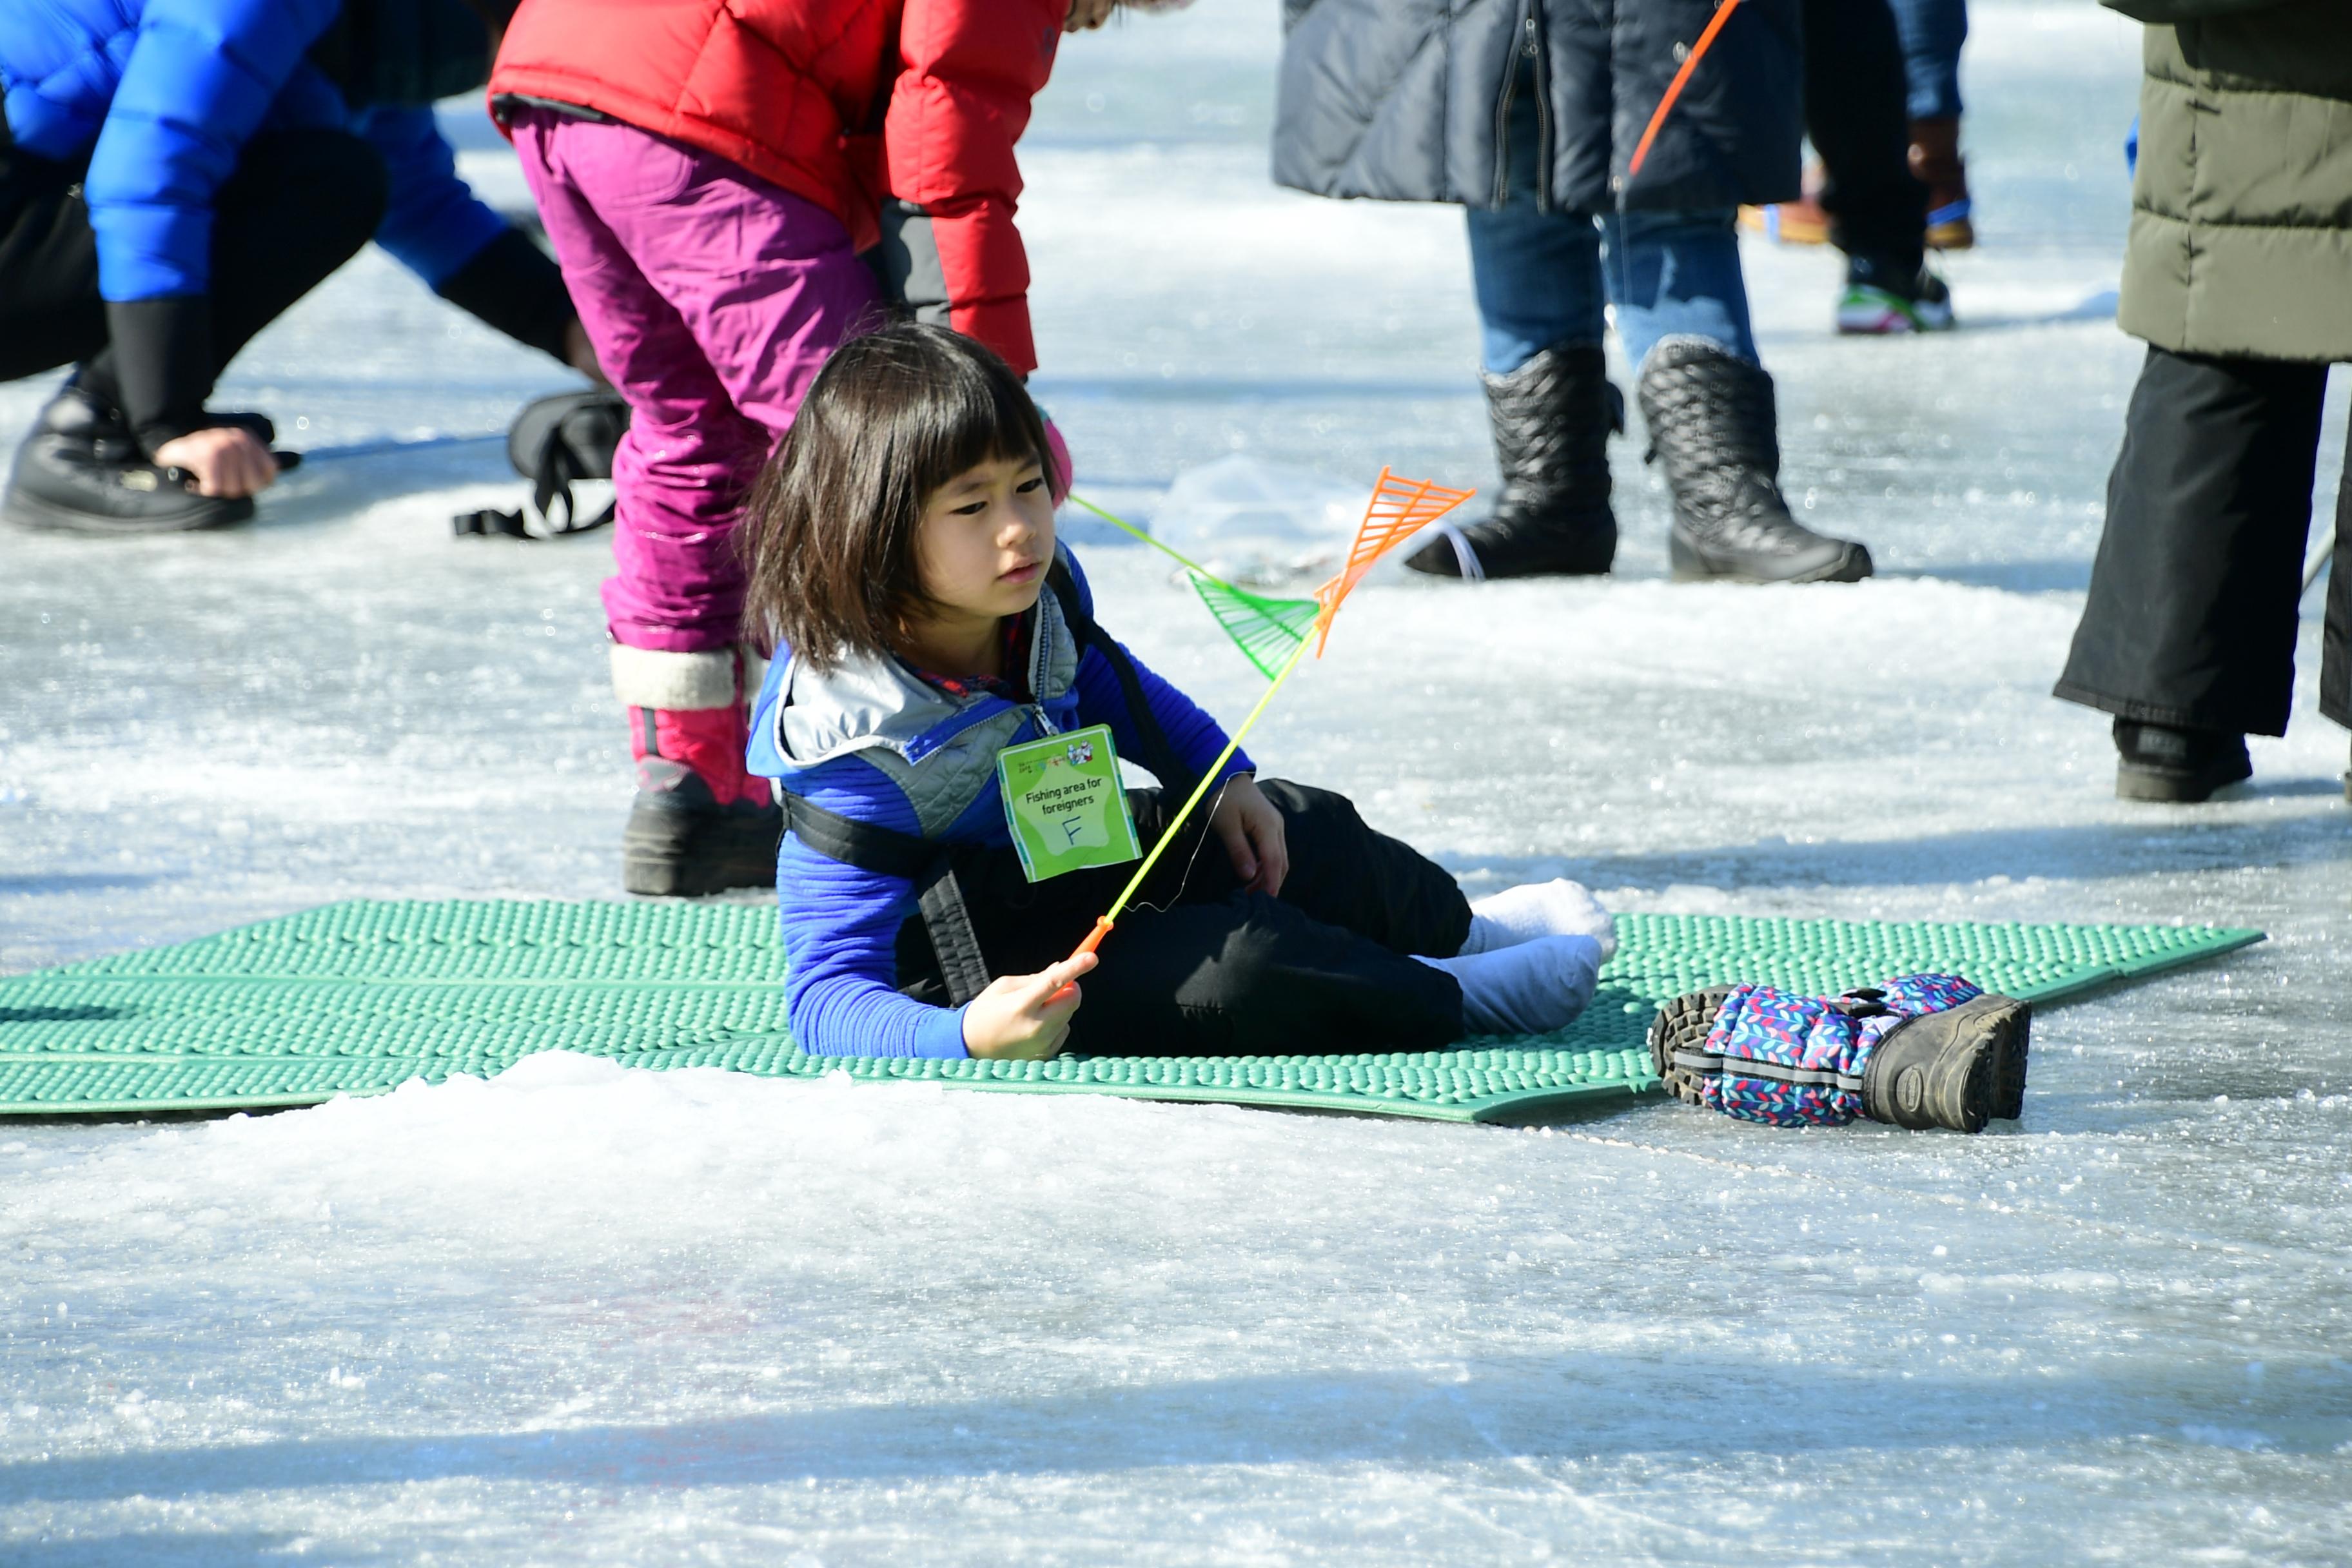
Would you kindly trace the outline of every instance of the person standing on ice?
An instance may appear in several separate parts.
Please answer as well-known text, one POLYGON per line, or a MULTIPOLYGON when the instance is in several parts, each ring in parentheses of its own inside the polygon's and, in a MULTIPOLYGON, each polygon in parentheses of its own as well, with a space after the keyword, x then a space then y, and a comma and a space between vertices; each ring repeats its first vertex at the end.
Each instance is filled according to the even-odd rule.
MULTIPOLYGON (((744 568, 734 536, 745 491, 833 348, 883 309, 877 271, 918 314, 982 341, 1025 375, 1036 366, 1026 298, 1029 270, 1013 215, 1022 183, 1013 151, 1064 33, 1100 26, 1113 0, 521 0, 490 79, 493 112, 509 132, 598 353, 631 408, 631 425, 614 454, 616 573, 604 585, 614 696, 626 709, 639 791, 624 835, 623 885, 635 894, 695 896, 772 883, 782 820, 765 781, 745 771, 745 706, 760 660, 743 646, 744 568)), ((1148 9, 1181 0, 1124 0, 1148 9)))
POLYGON ((1815 533, 1795 521, 1780 490, 1774 384, 1757 359, 1735 232, 1737 207, 1797 195, 1802 113, 1799 0, 1745 0, 1663 124, 1638 177, 1628 177, 1633 145, 1715 9, 1711 0, 1472 0, 1439 6, 1411 0, 1287 0, 1273 162, 1276 183, 1326 195, 1465 205, 1489 415, 1505 487, 1489 518, 1424 546, 1407 564, 1432 574, 1476 578, 1607 573, 1617 544, 1605 441, 1623 425, 1622 398, 1604 377, 1604 306, 1613 309, 1654 457, 1663 464, 1675 507, 1669 542, 1676 578, 1766 582, 1855 581, 1873 570, 1864 545, 1815 533))
POLYGON ((1887 0, 1803 0, 1806 128, 1818 154, 1797 202, 1741 210, 1741 222, 1782 243, 1836 246, 1847 258, 1846 276, 1834 311, 1835 329, 1843 335, 1890 336, 1949 329, 1956 323, 1948 289, 1927 264, 1927 249, 1949 242, 1957 249, 1974 244, 1965 189, 1954 197, 1950 184, 1960 177, 1957 147, 1957 54, 1966 24, 1960 0, 1907 0, 1891 10, 1887 0), (1917 115, 1923 73, 1951 80, 1951 120, 1906 119, 1906 97, 1917 115), (1949 38, 1950 58, 1935 71, 1912 45, 1915 31, 1949 38))
POLYGON ((373 237, 441 295, 508 334, 593 375, 596 369, 555 265, 467 188, 432 118, 431 100, 481 84, 490 51, 483 18, 457 0, 12 0, 0 14, 0 381, 72 364, 76 368, 19 451, 1 511, 17 524, 106 533, 196 530, 245 520, 278 471, 267 417, 207 409, 217 378, 240 347, 373 237))
MULTIPOLYGON (((2105 0, 2146 24, 2137 157, 2117 324, 2149 346, 2128 410, 2084 611, 2055 696, 2112 713, 2119 797, 2193 803, 2252 774, 2246 734, 2284 735, 2290 713, 2302 580, 2329 363, 2352 360, 2352 22, 2339 0, 2105 0)), ((2336 495, 2337 540, 2326 603, 2319 703, 2323 715, 2352 728, 2352 457, 2336 495)))
POLYGON ((1080 564, 1056 540, 1048 430, 1011 366, 976 341, 939 327, 908 322, 851 340, 822 370, 750 504, 751 621, 778 642, 751 722, 751 763, 783 790, 790 820, 778 879, 790 1024, 798 1047, 814 1055, 1045 1058, 1073 1042, 1097 1055, 1249 1056, 1441 1048, 1469 1034, 1548 1033, 1580 1015, 1615 941, 1612 920, 1580 886, 1564 881, 1518 887, 1471 906, 1444 868, 1365 825, 1344 796, 1255 775, 1216 721, 1103 631, 1080 564), (1215 788, 1209 812, 1186 821, 1101 952, 1072 954, 1195 783, 1215 788), (1119 788, 1119 757, 1150 770, 1158 792, 1119 788), (1097 853, 1037 866, 1074 845, 1100 846, 1097 853))

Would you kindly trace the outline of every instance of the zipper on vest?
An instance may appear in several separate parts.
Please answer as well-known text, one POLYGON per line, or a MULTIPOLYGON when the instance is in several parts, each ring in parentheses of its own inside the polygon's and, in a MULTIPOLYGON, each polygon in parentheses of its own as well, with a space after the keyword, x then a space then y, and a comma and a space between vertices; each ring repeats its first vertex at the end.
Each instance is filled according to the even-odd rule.
POLYGON ((1494 112, 1494 134, 1495 160, 1492 196, 1492 205, 1499 209, 1507 204, 1509 192, 1509 110, 1515 99, 1519 56, 1529 23, 1528 0, 1523 0, 1517 31, 1521 41, 1514 44, 1494 112))
POLYGON ((1540 0, 1529 0, 1524 32, 1524 53, 1532 60, 1538 132, 1537 173, 1538 211, 1552 211, 1553 140, 1551 110, 1549 94, 1549 58, 1538 13, 1540 0))
POLYGON ((1538 210, 1549 210, 1549 108, 1546 100, 1541 27, 1537 16, 1539 0, 1523 0, 1516 34, 1495 116, 1496 159, 1493 205, 1499 209, 1509 198, 1510 110, 1515 100, 1521 59, 1531 62, 1536 89, 1540 143, 1538 159, 1537 193, 1538 210))

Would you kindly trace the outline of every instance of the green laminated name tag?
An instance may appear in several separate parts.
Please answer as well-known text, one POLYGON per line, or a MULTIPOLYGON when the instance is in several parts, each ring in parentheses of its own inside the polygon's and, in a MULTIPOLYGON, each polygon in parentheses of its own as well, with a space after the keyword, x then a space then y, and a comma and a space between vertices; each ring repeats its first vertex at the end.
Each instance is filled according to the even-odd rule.
POLYGON ((1037 882, 1079 868, 1116 865, 1137 859, 1141 852, 1108 726, 1098 725, 1003 749, 996 759, 1001 787, 1013 838, 1028 880, 1037 882))

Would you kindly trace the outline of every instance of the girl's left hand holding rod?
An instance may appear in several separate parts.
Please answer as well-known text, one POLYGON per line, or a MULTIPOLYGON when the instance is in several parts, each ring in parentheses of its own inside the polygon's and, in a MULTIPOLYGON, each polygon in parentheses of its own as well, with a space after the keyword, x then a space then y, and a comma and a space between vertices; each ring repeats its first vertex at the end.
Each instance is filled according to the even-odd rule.
POLYGON ((1231 779, 1223 788, 1209 824, 1223 843, 1232 867, 1244 884, 1244 890, 1263 892, 1270 897, 1278 895, 1288 870, 1284 818, 1251 777, 1241 775, 1231 779))
POLYGON ((996 979, 967 1006, 961 1026, 968 1053, 975 1058, 1049 1059, 1060 1050, 1082 996, 1075 980, 1097 966, 1096 953, 1083 952, 1034 974, 1004 976, 996 979))

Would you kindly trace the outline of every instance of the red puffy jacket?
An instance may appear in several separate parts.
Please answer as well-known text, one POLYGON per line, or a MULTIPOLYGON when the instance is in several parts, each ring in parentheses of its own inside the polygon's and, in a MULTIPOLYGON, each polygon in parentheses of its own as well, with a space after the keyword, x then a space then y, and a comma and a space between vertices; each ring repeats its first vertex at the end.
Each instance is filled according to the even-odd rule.
POLYGON ((509 94, 578 105, 733 160, 756 175, 824 206, 841 219, 861 249, 876 241, 878 206, 886 192, 930 214, 955 328, 988 344, 1024 374, 1036 366, 1026 302, 1029 268, 1013 216, 1022 187, 1013 149, 1052 67, 1068 0, 523 0, 506 33, 488 86, 492 100, 509 94))

